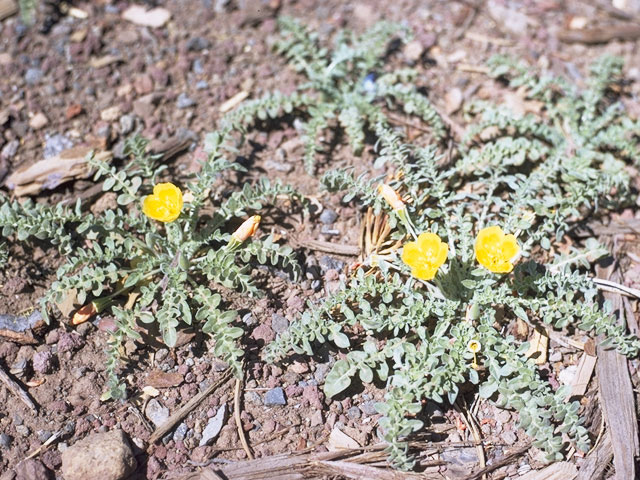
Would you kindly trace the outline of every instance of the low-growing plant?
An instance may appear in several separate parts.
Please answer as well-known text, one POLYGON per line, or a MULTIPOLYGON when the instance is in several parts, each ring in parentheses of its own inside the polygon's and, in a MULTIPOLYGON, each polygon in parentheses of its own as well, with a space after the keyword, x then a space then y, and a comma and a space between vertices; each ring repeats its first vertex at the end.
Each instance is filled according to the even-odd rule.
POLYGON ((415 70, 405 69, 388 73, 379 72, 383 65, 390 42, 396 35, 403 40, 408 39, 408 32, 399 25, 384 22, 376 25, 369 31, 359 36, 343 31, 337 35, 332 50, 322 46, 317 33, 311 31, 294 19, 283 17, 278 19, 281 36, 275 43, 275 49, 284 56, 295 69, 308 79, 293 94, 269 93, 262 98, 246 102, 225 118, 223 124, 229 130, 245 131, 257 122, 276 118, 295 112, 297 118, 304 118, 301 124, 304 144, 304 163, 308 172, 314 172, 316 153, 323 149, 319 140, 322 132, 337 124, 346 134, 353 152, 358 155, 363 151, 367 134, 372 133, 383 149, 396 138, 385 112, 384 106, 399 106, 407 113, 419 117, 431 127, 434 140, 439 142, 445 138, 446 130, 444 123, 426 96, 420 93, 413 83, 417 74, 415 70))
POLYGON ((341 353, 325 380, 324 391, 330 398, 343 392, 357 379, 362 382, 386 381, 386 398, 375 406, 383 416, 379 423, 393 463, 404 470, 413 466, 405 438, 424 424, 418 417, 424 399, 455 402, 463 383, 477 384, 479 394, 519 413, 519 424, 545 452, 549 461, 561 458, 568 438, 582 451, 588 450, 589 436, 578 414, 579 402, 566 402, 570 387, 552 388, 540 375, 534 361, 525 355, 530 346, 508 333, 510 324, 519 318, 533 328, 578 329, 607 337, 603 343, 627 355, 636 355, 640 341, 616 324, 610 305, 599 300, 597 286, 584 268, 585 259, 592 261, 606 253, 593 239, 584 248, 558 254, 558 242, 578 223, 607 207, 620 207, 629 197, 629 178, 624 163, 639 158, 639 124, 628 117, 616 98, 623 65, 618 59, 604 58, 593 65, 587 87, 581 90, 562 79, 534 75, 529 67, 501 58, 491 60, 492 74, 519 88, 524 100, 540 102, 536 113, 516 114, 504 105, 476 104, 467 110, 468 135, 451 156, 435 147, 408 144, 399 131, 381 153, 391 173, 386 182, 342 170, 328 172, 322 180, 329 191, 345 191, 344 202, 355 199, 381 216, 387 210, 392 230, 387 237, 373 238, 368 244, 387 248, 367 248, 364 258, 342 288, 319 304, 314 304, 266 349, 266 359, 276 362, 290 353, 313 355, 319 343, 331 342, 341 353), (400 240, 403 250, 392 247, 400 240))
POLYGON ((158 163, 158 157, 146 153, 147 141, 137 136, 127 141, 125 151, 131 154, 131 160, 120 169, 91 157, 88 161, 96 171, 95 178, 103 180, 103 191, 116 193, 117 206, 97 215, 84 212, 79 200, 73 208, 43 205, 29 200, 23 203, 0 196, 0 226, 4 237, 27 241, 31 238, 47 240, 57 246, 65 261, 57 272, 57 279, 42 300, 42 311, 46 316, 49 305, 59 304, 74 293, 78 304, 85 304, 74 316, 74 323, 109 309, 116 320, 107 349, 108 397, 123 398, 126 386, 118 380, 117 371, 123 354, 123 343, 128 339, 140 339, 138 324, 156 324, 167 347, 175 346, 179 325, 197 325, 215 341, 214 353, 229 364, 236 374, 240 373, 242 351, 236 343, 244 330, 234 325, 237 315, 234 310, 228 310, 220 292, 222 287, 255 294, 259 292, 250 275, 250 261, 277 266, 297 274, 299 269, 291 247, 278 245, 271 236, 254 236, 260 221, 260 215, 252 215, 236 229, 237 225, 252 212, 258 212, 278 195, 298 196, 291 188, 264 179, 252 186, 246 183, 240 191, 229 191, 214 184, 224 170, 244 170, 239 164, 227 160, 226 135, 216 132, 207 136, 205 147, 208 157, 192 180, 185 183, 183 190, 171 183, 157 183, 156 178, 166 167, 158 163))

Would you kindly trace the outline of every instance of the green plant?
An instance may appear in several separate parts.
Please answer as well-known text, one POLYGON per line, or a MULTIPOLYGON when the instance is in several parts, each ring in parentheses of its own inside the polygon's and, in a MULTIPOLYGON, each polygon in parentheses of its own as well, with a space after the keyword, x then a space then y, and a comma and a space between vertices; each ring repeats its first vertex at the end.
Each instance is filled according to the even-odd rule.
POLYGON ((445 138, 446 130, 444 123, 429 101, 413 84, 417 75, 415 71, 410 69, 389 73, 383 73, 374 81, 377 71, 382 68, 389 43, 396 34, 407 38, 407 32, 397 24, 380 23, 359 37, 343 31, 336 37, 333 50, 324 47, 319 43, 318 35, 291 18, 281 17, 278 21, 281 37, 275 44, 276 51, 283 55, 295 69, 309 80, 290 96, 275 92, 256 100, 245 102, 224 119, 223 126, 230 130, 244 131, 258 121, 277 118, 284 114, 296 113, 307 117, 301 126, 303 132, 305 168, 311 173, 315 170, 315 156, 322 148, 319 141, 321 132, 337 124, 346 134, 353 152, 358 155, 364 150, 366 134, 371 131, 377 138, 380 148, 384 150, 396 135, 383 109, 385 105, 402 107, 406 113, 418 116, 430 126, 435 140, 440 141, 445 138))
MULTIPOLYGON (((621 73, 621 62, 607 57, 593 64, 587 89, 579 90, 562 79, 535 76, 528 67, 499 57, 491 62, 493 76, 507 79, 512 87, 523 87, 525 98, 542 102, 538 114, 517 115, 503 105, 477 104, 467 110, 468 134, 450 161, 436 146, 424 147, 406 143, 398 132, 384 142, 380 155, 398 173, 389 185, 402 194, 403 203, 392 198, 390 239, 405 241, 417 233, 434 232, 448 244, 448 259, 424 271, 425 278, 439 270, 432 282, 416 279, 397 253, 370 252, 343 288, 320 304, 310 304, 300 318, 267 347, 265 357, 274 362, 291 352, 313 355, 316 344, 329 342, 342 352, 326 379, 324 389, 329 398, 346 390, 356 378, 371 383, 376 377, 387 384, 386 400, 375 407, 383 416, 379 421, 393 463, 402 469, 412 468, 414 461, 408 454, 406 436, 423 426, 418 418, 424 398, 454 403, 463 383, 477 384, 479 394, 519 413, 520 425, 546 453, 549 461, 561 458, 565 443, 559 433, 574 441, 578 449, 586 452, 590 439, 578 414, 578 402, 565 402, 568 386, 555 391, 540 376, 533 361, 524 355, 529 345, 504 332, 511 322, 521 318, 533 328, 578 329, 607 336, 606 344, 627 355, 636 355, 640 342, 616 324, 609 305, 598 300, 597 287, 583 267, 606 252, 594 240, 566 255, 554 253, 557 243, 581 221, 608 207, 618 207, 630 199, 625 162, 639 158, 639 124, 628 118, 613 94, 621 73), (476 263, 475 237, 482 228, 496 224, 517 237, 521 257, 512 272, 509 263, 502 264, 492 272, 476 263)), ((328 172, 322 180, 329 191, 345 191, 344 202, 355 200, 379 213, 390 208, 377 192, 380 178, 355 177, 347 170, 328 172)))
POLYGON ((244 330, 235 326, 236 312, 227 309, 219 291, 223 287, 253 294, 260 293, 249 275, 250 261, 275 265, 299 273, 292 248, 278 245, 272 237, 245 239, 229 235, 235 220, 245 217, 249 211, 261 211, 265 203, 279 195, 298 196, 291 188, 264 180, 253 186, 245 184, 241 191, 227 192, 217 187, 214 195, 213 183, 226 170, 244 170, 240 165, 227 160, 226 136, 218 132, 207 135, 205 147, 208 157, 192 180, 185 183, 185 201, 177 220, 161 224, 141 214, 141 194, 149 191, 157 175, 166 167, 158 164, 157 157, 146 154, 147 141, 137 136, 127 141, 125 150, 133 156, 121 169, 90 157, 88 161, 96 171, 95 178, 104 180, 103 191, 116 193, 117 206, 97 215, 83 212, 79 201, 74 208, 53 207, 28 201, 21 203, 0 196, 0 226, 4 237, 25 241, 33 237, 49 241, 57 246, 65 261, 57 272, 57 278, 42 301, 42 311, 46 315, 49 304, 62 302, 71 292, 77 292, 77 303, 86 305, 77 313, 84 317, 110 307, 116 324, 107 347, 108 394, 117 399, 125 396, 125 388, 116 375, 124 341, 128 338, 139 339, 138 324, 156 324, 166 345, 171 347, 176 343, 178 325, 197 325, 215 340, 214 353, 229 363, 235 373, 239 375, 242 351, 236 343, 244 330), (129 306, 122 306, 128 294, 129 306))

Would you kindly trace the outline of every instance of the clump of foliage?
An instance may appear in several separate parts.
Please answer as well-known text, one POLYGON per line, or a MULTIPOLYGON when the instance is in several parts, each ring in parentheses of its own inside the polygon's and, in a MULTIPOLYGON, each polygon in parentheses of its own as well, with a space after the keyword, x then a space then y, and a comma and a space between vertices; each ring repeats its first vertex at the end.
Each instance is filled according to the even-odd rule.
POLYGON ((345 391, 356 378, 368 384, 376 378, 388 384, 385 400, 376 406, 391 458, 397 467, 409 470, 413 465, 405 438, 424 424, 416 416, 422 411, 422 399, 455 402, 463 383, 477 384, 480 396, 494 400, 499 406, 518 410, 520 425, 546 453, 549 461, 561 458, 568 438, 582 451, 588 450, 589 436, 578 415, 579 403, 565 401, 570 389, 565 386, 555 391, 539 374, 533 360, 524 356, 530 346, 504 331, 517 318, 536 328, 576 329, 607 336, 604 343, 627 355, 637 355, 640 341, 615 323, 610 305, 599 300, 596 285, 584 268, 585 259, 593 260, 606 252, 594 241, 566 255, 555 254, 557 242, 579 222, 593 215, 598 209, 620 206, 630 194, 625 162, 639 158, 638 123, 628 118, 614 94, 621 78, 621 61, 607 57, 593 64, 587 87, 581 90, 561 79, 534 75, 529 67, 498 57, 491 62, 493 76, 508 80, 511 87, 520 87, 525 99, 541 102, 537 113, 516 114, 503 105, 477 104, 468 110, 469 134, 450 156, 437 147, 408 144, 401 133, 391 130, 394 141, 386 141, 380 154, 393 175, 383 190, 387 202, 378 193, 380 178, 357 177, 345 170, 328 172, 322 180, 329 191, 346 191, 344 201, 356 200, 380 214, 387 210, 393 227, 388 244, 402 240, 405 252, 413 235, 428 232, 436 235, 424 243, 422 253, 433 268, 413 271, 402 259, 413 263, 415 244, 410 255, 372 250, 342 288, 319 304, 309 304, 308 310, 268 347, 265 358, 274 362, 291 353, 313 355, 318 344, 330 342, 343 353, 326 378, 324 389, 329 398, 345 391), (475 235, 489 227, 516 236, 517 249, 510 238, 512 255, 519 249, 520 257, 513 268, 508 258, 491 270, 485 257, 492 244, 479 253, 475 235), (440 253, 439 238, 448 257, 435 260, 440 253), (388 186, 401 195, 402 200, 387 192, 388 186))
POLYGON ((306 117, 301 125, 304 143, 304 165, 311 174, 315 169, 315 156, 322 148, 319 140, 322 132, 336 124, 346 133, 353 152, 359 155, 363 150, 367 134, 372 133, 384 149, 396 137, 383 109, 385 105, 402 107, 405 113, 419 117, 431 127, 434 140, 442 141, 446 134, 445 125, 425 95, 421 94, 412 83, 416 76, 416 71, 409 69, 387 73, 379 72, 383 65, 390 41, 398 34, 406 40, 408 33, 397 24, 379 23, 369 31, 358 37, 342 30, 337 36, 332 50, 321 45, 318 34, 310 31, 296 20, 283 17, 278 20, 281 37, 275 44, 276 51, 282 54, 296 70, 305 76, 308 81, 300 86, 294 94, 271 93, 259 99, 246 102, 225 118, 223 125, 230 129, 244 131, 259 120, 275 119, 293 112, 306 117))
POLYGON ((292 189, 265 179, 252 186, 247 184, 239 191, 222 191, 220 186, 214 191, 214 184, 224 170, 243 170, 242 166, 226 159, 230 152, 225 135, 217 132, 208 135, 205 147, 208 157, 192 180, 184 184, 185 198, 183 207, 181 190, 171 185, 179 196, 179 205, 172 205, 174 216, 159 223, 141 213, 143 193, 149 193, 158 176, 167 167, 158 163, 158 157, 146 153, 147 141, 137 136, 127 141, 125 151, 132 159, 120 170, 94 158, 88 159, 96 171, 95 178, 104 180, 103 191, 117 193, 117 206, 98 215, 84 212, 79 200, 74 208, 44 205, 28 200, 22 203, 0 196, 0 226, 3 237, 26 241, 32 238, 51 241, 66 259, 57 272, 57 278, 42 301, 42 312, 46 315, 49 305, 61 303, 71 292, 77 292, 77 304, 88 302, 78 313, 89 315, 109 308, 116 320, 107 351, 108 391, 112 397, 123 398, 126 389, 116 375, 123 352, 123 343, 128 339, 140 339, 137 323, 156 324, 166 345, 171 348, 176 342, 179 325, 196 325, 215 340, 215 354, 230 364, 235 373, 239 375, 242 352, 236 341, 244 331, 234 325, 237 313, 225 308, 220 286, 252 294, 259 293, 249 273, 251 260, 288 269, 297 275, 298 267, 291 247, 277 245, 271 235, 261 238, 235 238, 230 232, 251 211, 258 212, 278 195, 297 196, 292 189))

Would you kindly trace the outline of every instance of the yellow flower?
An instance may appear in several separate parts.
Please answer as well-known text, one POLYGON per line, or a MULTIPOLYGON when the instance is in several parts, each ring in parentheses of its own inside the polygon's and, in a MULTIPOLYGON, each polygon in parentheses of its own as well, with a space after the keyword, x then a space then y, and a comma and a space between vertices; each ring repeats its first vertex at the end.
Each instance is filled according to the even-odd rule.
POLYGON ((181 212, 183 205, 183 199, 181 190, 171 183, 161 183, 154 186, 153 194, 145 197, 143 201, 143 213, 150 218, 163 222, 172 222, 178 218, 181 212))
POLYGON ((479 341, 475 340, 470 340, 467 346, 467 347, 469 351, 475 354, 480 351, 481 347, 481 345, 479 341))
POLYGON ((439 268, 443 265, 446 260, 448 251, 448 245, 441 241, 440 237, 436 234, 428 232, 420 234, 416 242, 409 242, 403 247, 402 258, 403 262, 412 268, 412 275, 417 278, 424 280, 432 280, 435 276, 439 268))
POLYGON ((232 234, 232 239, 240 243, 244 242, 244 241, 253 236, 256 231, 261 220, 261 215, 255 215, 244 221, 242 225, 232 234))
POLYGON ((395 211, 401 210, 406 207, 399 194, 391 187, 385 184, 379 184, 378 191, 391 207, 395 211))
POLYGON ((475 255, 479 263, 494 273, 509 273, 513 268, 512 260, 520 252, 520 248, 514 235, 510 234, 505 234, 499 226, 491 226, 480 230, 476 239, 475 246, 475 255))

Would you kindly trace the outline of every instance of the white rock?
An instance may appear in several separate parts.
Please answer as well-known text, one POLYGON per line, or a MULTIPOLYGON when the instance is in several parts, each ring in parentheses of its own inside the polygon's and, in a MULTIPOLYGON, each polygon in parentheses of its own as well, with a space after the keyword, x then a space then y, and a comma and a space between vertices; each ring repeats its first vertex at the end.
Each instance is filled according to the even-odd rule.
POLYGON ((211 440, 215 439, 220 432, 224 424, 226 411, 226 404, 224 404, 219 407, 217 412, 215 416, 210 419, 207 425, 202 433, 202 437, 199 443, 199 446, 204 446, 208 444, 211 440))

